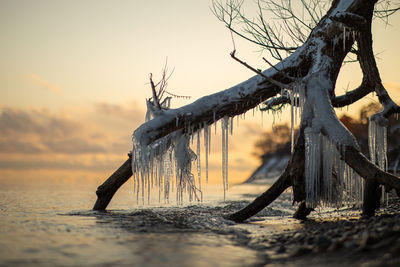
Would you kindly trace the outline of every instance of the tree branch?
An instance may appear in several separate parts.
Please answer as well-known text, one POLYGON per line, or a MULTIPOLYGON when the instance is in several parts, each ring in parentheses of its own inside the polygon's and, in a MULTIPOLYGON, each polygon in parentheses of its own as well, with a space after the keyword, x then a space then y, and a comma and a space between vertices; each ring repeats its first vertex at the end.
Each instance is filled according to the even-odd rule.
POLYGON ((374 87, 373 85, 371 86, 366 79, 364 79, 361 85, 357 88, 353 90, 347 92, 343 95, 332 98, 331 100, 333 107, 338 108, 346 106, 354 103, 366 96, 368 94, 374 91, 374 87))
MULTIPOLYGON (((290 97, 289 97, 286 95, 282 95, 278 97, 274 97, 269 99, 263 103, 264 105, 264 107, 259 109, 262 111, 266 111, 269 110, 274 109, 275 106, 289 104, 291 103, 290 97)), ((296 103, 299 101, 293 101, 296 103)))
MULTIPOLYGON (((235 50, 230 54, 232 58, 238 62, 262 77, 269 82, 283 89, 287 88, 291 88, 291 85, 287 84, 284 84, 269 77, 262 73, 261 71, 257 70, 245 62, 241 60, 235 56, 236 50, 235 50)), ((274 66, 273 68, 276 70, 277 70, 274 66)))

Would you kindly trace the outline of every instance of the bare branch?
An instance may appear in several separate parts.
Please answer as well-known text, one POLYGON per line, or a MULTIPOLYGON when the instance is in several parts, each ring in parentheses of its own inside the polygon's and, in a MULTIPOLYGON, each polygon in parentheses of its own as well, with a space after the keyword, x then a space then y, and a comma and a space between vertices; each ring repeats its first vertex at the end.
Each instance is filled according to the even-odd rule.
POLYGON ((278 69, 264 57, 263 56, 263 60, 279 73, 283 75, 286 79, 287 78, 292 81, 295 81, 296 79, 290 76, 281 70, 278 69))
POLYGON ((335 97, 331 100, 333 107, 338 108, 346 106, 356 102, 364 97, 369 93, 373 92, 374 90, 374 86, 369 84, 368 84, 367 80, 364 79, 361 85, 357 88, 353 90, 347 92, 343 95, 335 97))
POLYGON ((160 112, 161 109, 160 103, 157 92, 156 91, 156 86, 153 81, 152 78, 152 73, 150 73, 150 78, 149 76, 150 82, 150 83, 152 91, 153 99, 153 103, 160 112))
MULTIPOLYGON (((259 109, 262 111, 273 110, 279 110, 283 105, 292 103, 291 102, 290 97, 286 95, 280 95, 282 96, 272 98, 263 103, 265 107, 259 109), (279 106, 278 108, 274 108, 277 106, 279 106)), ((299 101, 295 101, 296 103, 299 101)))
POLYGON ((286 88, 290 88, 293 86, 286 84, 284 84, 269 77, 264 74, 258 70, 249 65, 245 62, 236 57, 235 54, 236 51, 234 49, 234 51, 230 53, 231 57, 238 62, 243 65, 247 68, 251 70, 264 78, 269 82, 283 89, 286 88))

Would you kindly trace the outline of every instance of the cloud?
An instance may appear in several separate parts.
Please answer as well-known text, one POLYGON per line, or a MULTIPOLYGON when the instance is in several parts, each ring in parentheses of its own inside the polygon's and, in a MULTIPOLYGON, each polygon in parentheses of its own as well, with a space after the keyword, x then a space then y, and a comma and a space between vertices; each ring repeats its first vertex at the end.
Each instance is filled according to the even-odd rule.
POLYGON ((101 144, 92 144, 83 138, 74 137, 69 139, 57 140, 46 140, 42 143, 49 149, 47 150, 55 153, 72 154, 98 153, 108 152, 101 144))
POLYGON ((2 139, 4 140, 0 140, 0 153, 15 153, 17 152, 23 154, 33 154, 44 153, 45 149, 39 145, 35 143, 23 141, 22 140, 2 139))
POLYGON ((112 104, 104 102, 99 103, 95 104, 95 110, 103 116, 108 116, 114 119, 121 119, 133 123, 131 122, 139 123, 144 122, 145 114, 144 109, 139 108, 140 105, 135 101, 125 104, 112 104))
POLYGON ((8 107, 0 109, 0 134, 4 136, 14 137, 18 136, 39 135, 45 137, 56 137, 61 138, 70 135, 78 129, 78 131, 80 127, 79 123, 73 121, 64 117, 51 114, 47 109, 39 110, 26 110, 14 108, 6 108, 8 107))
POLYGON ((62 89, 57 85, 49 82, 44 79, 33 73, 29 73, 28 76, 31 80, 41 87, 49 91, 54 93, 59 94, 62 92, 62 89))
POLYGON ((0 153, 30 153, 28 154, 43 153, 78 154, 89 153, 98 153, 106 151, 101 140, 92 141, 89 137, 96 134, 89 134, 90 130, 85 127, 83 122, 76 119, 71 119, 61 115, 54 114, 47 110, 27 110, 12 108, 1 108, 0 113, 0 153))
POLYGON ((35 158, 30 157, 26 158, 14 158, 10 159, 0 158, 0 169, 17 170, 70 170, 93 171, 106 171, 110 169, 118 167, 118 164, 123 163, 118 160, 92 160, 88 162, 85 160, 80 161, 78 160, 72 160, 64 158, 59 159, 55 159, 47 157, 41 157, 35 158))

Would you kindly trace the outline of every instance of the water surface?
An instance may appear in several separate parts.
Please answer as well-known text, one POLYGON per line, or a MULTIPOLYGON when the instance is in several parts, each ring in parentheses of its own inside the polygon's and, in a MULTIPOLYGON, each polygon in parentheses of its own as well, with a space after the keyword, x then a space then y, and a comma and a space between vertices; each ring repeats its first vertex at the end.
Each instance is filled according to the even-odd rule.
POLYGON ((255 266, 265 261, 264 254, 249 246, 249 242, 258 229, 267 227, 271 233, 282 230, 282 225, 287 229, 296 225, 288 222, 291 211, 289 200, 282 205, 266 209, 262 215, 270 218, 267 222, 256 222, 249 224, 235 224, 223 217, 247 204, 241 200, 252 199, 255 193, 263 191, 267 187, 260 185, 232 187, 228 194, 228 199, 224 202, 222 192, 217 192, 213 189, 205 190, 204 204, 193 203, 178 207, 172 201, 163 207, 158 204, 149 207, 138 205, 134 196, 127 186, 118 192, 107 212, 93 212, 91 208, 96 198, 94 194, 96 185, 82 185, 30 184, 18 185, 2 184, 0 191, 0 210, 2 214, 0 221, 0 266, 111 266, 120 265, 143 266, 255 266))

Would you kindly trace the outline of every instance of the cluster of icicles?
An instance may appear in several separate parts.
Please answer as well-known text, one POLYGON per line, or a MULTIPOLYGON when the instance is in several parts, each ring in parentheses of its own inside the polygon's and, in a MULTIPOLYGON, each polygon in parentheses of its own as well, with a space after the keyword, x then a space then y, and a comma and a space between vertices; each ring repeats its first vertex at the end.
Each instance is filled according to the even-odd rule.
MULTIPOLYGON (((306 203, 308 207, 313 208, 318 206, 323 207, 339 207, 352 205, 357 206, 361 206, 363 198, 364 188, 364 180, 349 166, 345 162, 341 157, 345 152, 345 147, 335 143, 326 136, 321 133, 319 129, 314 129, 311 127, 307 127, 304 132, 305 136, 305 179, 306 203)), ((369 148, 371 161, 375 163, 383 170, 387 170, 387 146, 386 127, 378 125, 374 120, 370 120, 369 125, 369 148)), ((301 116, 306 98, 304 88, 298 85, 291 90, 283 90, 282 94, 288 95, 291 103, 291 147, 292 153, 294 146, 294 126, 298 124, 297 121, 301 116)), ((387 201, 387 194, 382 193, 382 202, 387 201)))
MULTIPOLYGON (((151 203, 150 196, 155 190, 158 195, 158 201, 164 200, 168 204, 170 200, 170 194, 175 192, 176 199, 176 203, 182 204, 187 196, 188 201, 202 201, 202 170, 201 151, 203 146, 205 165, 205 173, 206 181, 208 184, 209 168, 209 156, 211 152, 211 147, 212 125, 203 124, 199 126, 195 132, 194 127, 190 127, 176 131, 158 140, 154 143, 147 147, 143 146, 133 137, 132 164, 134 187, 138 202, 144 204, 147 197, 147 203, 151 203), (193 174, 192 167, 196 167, 197 177, 193 174), (196 153, 190 147, 195 146, 196 153)), ((233 117, 223 117, 220 121, 221 126, 222 146, 222 179, 225 199, 228 186, 228 145, 229 135, 233 134, 233 117)), ((152 111, 153 106, 148 104, 148 112, 145 120, 149 120, 155 117, 152 111)), ((215 129, 215 134, 217 134, 217 123, 216 119, 214 123, 215 129)))
MULTIPOLYGON (((368 141, 370 157, 371 161, 384 171, 388 170, 387 147, 387 128, 377 123, 372 119, 369 120, 368 135, 369 138, 368 141)), ((388 195, 382 186, 381 202, 385 204, 388 200, 388 195)))
POLYGON ((332 43, 333 47, 335 47, 340 44, 340 40, 342 43, 341 43, 343 51, 345 51, 346 47, 346 41, 350 39, 351 39, 354 41, 356 40, 358 33, 356 30, 348 28, 343 24, 342 25, 342 34, 337 35, 332 39, 332 43))
MULTIPOLYGON (((309 127, 305 129, 305 165, 306 203, 308 207, 313 208, 317 206, 335 207, 350 206, 348 205, 358 206, 362 205, 364 189, 364 179, 361 177, 341 159, 341 155, 345 154, 345 147, 335 143, 319 132, 315 132, 309 127)), ((368 133, 369 137, 369 145, 370 159, 380 168, 386 172, 387 167, 387 148, 386 127, 378 125, 374 120, 370 120, 368 133)), ((381 202, 384 203, 388 200, 388 196, 382 187, 382 197, 381 202)))
MULTIPOLYGON (((340 157, 340 151, 337 149, 344 149, 334 143, 327 137, 322 134, 319 129, 315 129, 308 127, 304 130, 305 138, 305 179, 306 203, 308 207, 313 208, 319 206, 340 207, 344 205, 357 204, 361 204, 363 191, 363 183, 362 178, 345 163, 340 157)), ((285 90, 282 94, 289 94, 291 106, 291 150, 293 153, 294 145, 294 128, 298 123, 298 119, 300 119, 306 99, 304 86, 297 85, 291 91, 285 90)))
MULTIPOLYGON (((319 132, 315 133, 312 128, 305 128, 305 166, 306 202, 308 207, 314 208, 317 206, 340 207, 344 205, 361 205, 363 197, 363 179, 341 159, 340 152, 345 155, 344 151, 338 151, 337 145, 328 138, 319 132)), ((339 145, 339 150, 344 150, 345 148, 339 145)))

